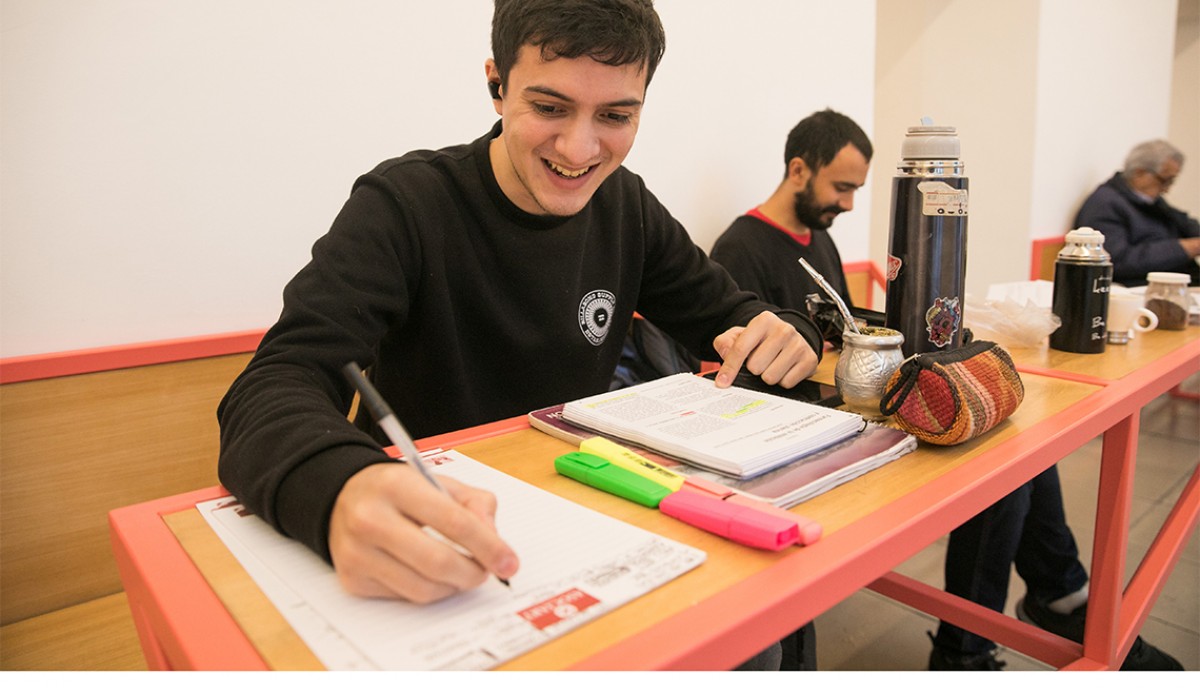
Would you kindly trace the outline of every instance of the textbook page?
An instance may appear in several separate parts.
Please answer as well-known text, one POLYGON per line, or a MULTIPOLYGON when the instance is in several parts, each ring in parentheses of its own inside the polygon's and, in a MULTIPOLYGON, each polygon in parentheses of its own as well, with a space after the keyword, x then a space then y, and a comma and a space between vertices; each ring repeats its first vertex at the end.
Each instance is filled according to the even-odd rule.
POLYGON ((856 414, 739 387, 717 388, 713 381, 686 372, 566 403, 563 410, 563 419, 605 435, 614 436, 721 473, 745 479, 753 477, 836 443, 865 429, 865 420, 856 414))
POLYGON ((498 497, 497 529, 522 560, 519 572, 505 586, 492 577, 480 587, 429 605, 354 597, 342 589, 331 566, 300 543, 283 536, 241 506, 233 496, 196 505, 206 520, 318 659, 330 670, 485 670, 520 655, 670 581, 704 562, 706 553, 598 513, 502 473, 452 450, 423 458, 433 471, 491 491, 498 497))

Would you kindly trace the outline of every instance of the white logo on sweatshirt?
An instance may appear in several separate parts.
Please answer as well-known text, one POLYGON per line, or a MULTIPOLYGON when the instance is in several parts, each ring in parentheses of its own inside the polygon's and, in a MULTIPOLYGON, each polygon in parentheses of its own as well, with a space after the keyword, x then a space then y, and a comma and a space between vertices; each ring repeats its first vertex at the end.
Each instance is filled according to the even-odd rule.
POLYGON ((584 335, 594 346, 598 346, 604 342, 608 333, 615 308, 615 296, 607 290, 594 290, 585 295, 581 301, 578 312, 579 324, 584 335))

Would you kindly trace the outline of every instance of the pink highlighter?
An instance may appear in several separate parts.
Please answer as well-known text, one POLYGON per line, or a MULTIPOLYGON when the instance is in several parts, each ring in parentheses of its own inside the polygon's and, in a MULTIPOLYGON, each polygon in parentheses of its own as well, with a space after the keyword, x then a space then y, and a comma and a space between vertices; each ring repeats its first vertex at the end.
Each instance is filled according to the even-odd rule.
POLYGON ((795 522, 799 529, 798 546, 808 546, 818 541, 823 533, 823 528, 818 522, 788 510, 777 507, 767 502, 755 499, 736 493, 728 487, 694 476, 687 476, 682 489, 759 510, 795 522))
POLYGON ((681 490, 665 496, 659 504, 659 510, 668 515, 712 533, 747 546, 774 551, 796 544, 799 538, 799 528, 795 521, 770 514, 764 511, 686 490, 681 490))

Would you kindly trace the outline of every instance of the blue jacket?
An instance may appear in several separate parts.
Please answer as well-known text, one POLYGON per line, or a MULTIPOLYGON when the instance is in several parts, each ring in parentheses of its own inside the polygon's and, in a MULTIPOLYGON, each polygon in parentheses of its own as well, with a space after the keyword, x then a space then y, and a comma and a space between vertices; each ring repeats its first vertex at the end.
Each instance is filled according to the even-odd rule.
POLYGON ((1200 224, 1196 219, 1171 206, 1161 197, 1152 202, 1145 201, 1133 191, 1119 172, 1089 195, 1075 218, 1075 227, 1093 227, 1105 236, 1104 247, 1112 257, 1114 268, 1114 281, 1127 286, 1145 285, 1147 273, 1154 271, 1189 273, 1192 285, 1200 285, 1200 265, 1186 253, 1177 241, 1183 238, 1200 236, 1200 224))

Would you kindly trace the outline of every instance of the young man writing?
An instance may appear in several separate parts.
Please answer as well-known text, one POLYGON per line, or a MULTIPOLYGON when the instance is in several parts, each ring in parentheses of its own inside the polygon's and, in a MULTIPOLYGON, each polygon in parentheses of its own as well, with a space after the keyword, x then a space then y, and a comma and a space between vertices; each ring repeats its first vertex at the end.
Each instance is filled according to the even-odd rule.
POLYGON ((283 313, 220 405, 222 483, 258 515, 331 561, 345 587, 354 594, 430 602, 479 585, 491 574, 508 579, 519 569, 518 557, 494 530, 495 499, 486 492, 446 479, 449 497, 430 487, 416 471, 388 459, 379 448, 384 439, 361 414, 354 427, 345 420, 353 392, 339 371, 351 360, 368 369, 373 382, 414 436, 428 436, 507 417, 606 390, 622 347, 622 337, 635 309, 692 348, 723 359, 716 385, 727 386, 743 366, 769 383, 791 389, 815 369, 822 341, 812 322, 800 313, 777 309, 742 291, 699 249, 638 178, 620 165, 634 142, 649 82, 664 50, 664 33, 649 0, 497 0, 493 24, 493 56, 484 67, 500 122, 472 143, 435 151, 419 151, 386 162, 359 178, 328 234, 314 245, 312 261, 285 287, 283 313), (469 558, 422 532, 427 524, 469 550, 469 558))

